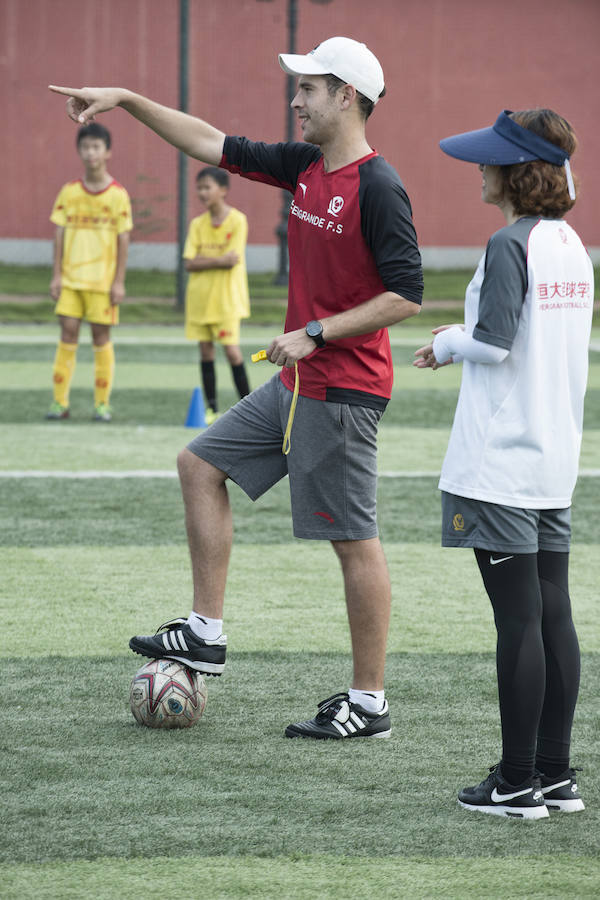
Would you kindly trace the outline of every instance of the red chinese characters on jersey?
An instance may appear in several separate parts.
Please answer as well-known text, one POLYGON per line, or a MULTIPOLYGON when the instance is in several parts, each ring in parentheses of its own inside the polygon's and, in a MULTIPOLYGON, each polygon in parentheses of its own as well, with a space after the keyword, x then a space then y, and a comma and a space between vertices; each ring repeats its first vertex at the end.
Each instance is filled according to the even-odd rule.
POLYGON ((538 303, 541 310, 558 309, 564 308, 583 309, 589 308, 592 298, 591 283, 586 281, 574 282, 567 281, 565 282, 539 283, 536 290, 538 303))

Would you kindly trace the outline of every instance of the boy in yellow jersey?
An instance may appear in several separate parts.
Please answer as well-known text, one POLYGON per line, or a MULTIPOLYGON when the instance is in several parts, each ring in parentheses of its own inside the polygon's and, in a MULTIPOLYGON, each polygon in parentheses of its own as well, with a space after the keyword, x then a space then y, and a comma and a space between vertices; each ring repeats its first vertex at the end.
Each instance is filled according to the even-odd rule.
POLYGON ((193 219, 190 225, 184 249, 185 268, 190 273, 187 286, 185 335, 187 339, 199 341, 202 381, 206 403, 205 421, 210 425, 217 417, 215 362, 215 341, 221 343, 231 367, 234 383, 241 399, 249 393, 248 381, 240 345, 240 319, 249 317, 250 311, 245 256, 247 233, 247 219, 243 213, 227 204, 226 199, 230 178, 225 170, 215 167, 206 167, 199 172, 196 179, 198 197, 207 210, 204 214, 193 219))
POLYGON ((125 297, 124 279, 132 220, 130 200, 126 190, 107 172, 107 163, 111 155, 111 134, 105 127, 96 123, 91 123, 77 131, 77 149, 84 166, 84 177, 64 185, 55 202, 50 219, 55 225, 53 277, 50 286, 50 294, 57 303, 55 311, 58 316, 61 331, 53 368, 54 400, 46 417, 49 421, 69 418, 69 392, 75 365, 81 319, 90 321, 94 354, 94 421, 106 422, 112 419, 109 401, 114 376, 114 352, 110 337, 110 326, 118 324, 119 316, 118 306, 125 297))

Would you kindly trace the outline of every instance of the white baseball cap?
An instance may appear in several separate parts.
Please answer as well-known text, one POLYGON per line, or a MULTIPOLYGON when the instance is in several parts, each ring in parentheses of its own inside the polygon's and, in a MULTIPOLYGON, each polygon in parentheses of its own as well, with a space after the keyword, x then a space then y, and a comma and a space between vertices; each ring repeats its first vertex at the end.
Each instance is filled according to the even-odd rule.
POLYGON ((384 88, 384 79, 382 67, 376 57, 364 44, 349 38, 337 36, 326 40, 306 55, 290 54, 279 54, 279 62, 282 69, 290 75, 322 75, 333 74, 375 103, 384 88))

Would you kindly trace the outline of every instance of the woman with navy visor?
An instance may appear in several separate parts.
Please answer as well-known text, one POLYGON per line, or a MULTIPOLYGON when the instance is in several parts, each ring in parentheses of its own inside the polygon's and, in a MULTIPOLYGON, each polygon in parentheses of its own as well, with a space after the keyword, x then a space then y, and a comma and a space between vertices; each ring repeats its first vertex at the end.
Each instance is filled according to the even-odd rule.
POLYGON ((575 188, 568 160, 577 146, 572 127, 553 111, 539 110, 501 113, 493 126, 441 140, 441 149, 455 158, 478 164, 483 176, 482 200, 500 208, 507 224, 492 236, 466 293, 464 326, 440 326, 432 343, 416 351, 416 367, 437 369, 452 362, 463 362, 461 389, 439 485, 442 492, 442 546, 472 547, 493 609, 497 633, 497 673, 502 732, 502 758, 482 783, 459 792, 459 802, 464 808, 499 815, 535 819, 548 816, 548 809, 572 812, 584 809, 570 762, 570 737, 579 684, 579 647, 572 619, 568 585, 571 499, 576 480, 581 441, 593 299, 593 267, 580 239, 562 217, 575 203, 575 188))

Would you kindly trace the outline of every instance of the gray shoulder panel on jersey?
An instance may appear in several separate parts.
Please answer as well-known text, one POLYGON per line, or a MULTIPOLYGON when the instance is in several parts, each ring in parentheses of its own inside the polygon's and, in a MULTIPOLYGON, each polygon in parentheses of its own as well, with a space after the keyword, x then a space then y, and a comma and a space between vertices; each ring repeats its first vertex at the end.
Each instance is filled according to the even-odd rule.
POLYGON ((540 219, 536 217, 525 217, 510 225, 501 229, 490 238, 486 249, 485 272, 480 292, 478 315, 478 321, 472 336, 479 341, 510 350, 517 331, 523 303, 528 287, 527 264, 527 249, 530 232, 540 219))

